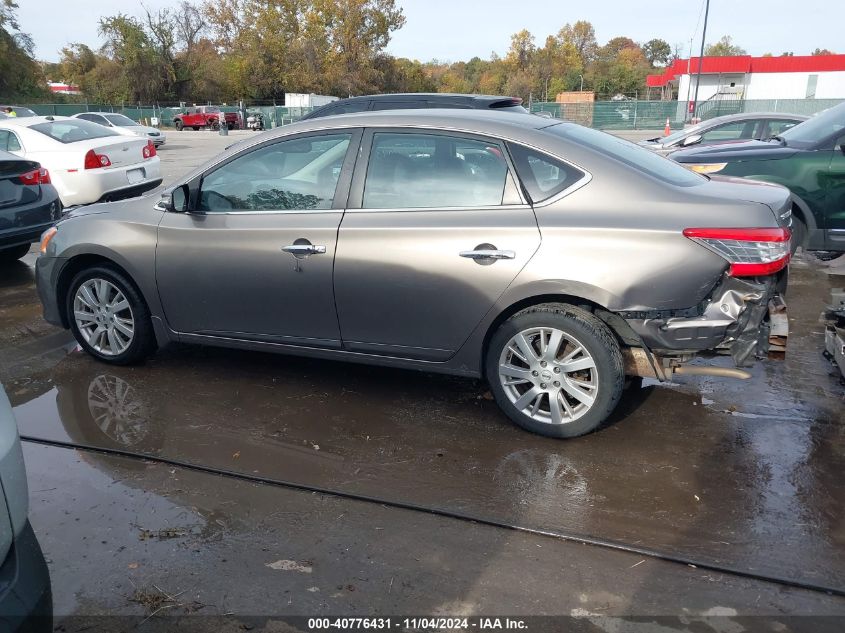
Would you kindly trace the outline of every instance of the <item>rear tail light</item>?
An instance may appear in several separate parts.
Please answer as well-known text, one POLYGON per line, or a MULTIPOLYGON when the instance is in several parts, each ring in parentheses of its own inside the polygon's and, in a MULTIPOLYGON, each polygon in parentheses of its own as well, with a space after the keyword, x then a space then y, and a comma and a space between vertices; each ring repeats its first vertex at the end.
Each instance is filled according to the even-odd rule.
POLYGON ((21 184, 26 185, 50 184, 51 180, 50 179, 49 172, 43 168, 39 168, 25 173, 18 177, 21 184))
POLYGON ((148 140, 147 145, 143 148, 142 153, 144 159, 148 159, 157 155, 155 146, 153 142, 148 140))
POLYGON ((94 169, 102 167, 107 167, 111 165, 109 158, 105 155, 98 154, 92 149, 86 153, 84 161, 84 169, 94 169))
POLYGON ((730 263, 729 275, 736 277, 763 276, 778 272, 787 266, 790 258, 790 230, 783 228, 689 228, 682 231, 685 236, 721 256, 730 263))

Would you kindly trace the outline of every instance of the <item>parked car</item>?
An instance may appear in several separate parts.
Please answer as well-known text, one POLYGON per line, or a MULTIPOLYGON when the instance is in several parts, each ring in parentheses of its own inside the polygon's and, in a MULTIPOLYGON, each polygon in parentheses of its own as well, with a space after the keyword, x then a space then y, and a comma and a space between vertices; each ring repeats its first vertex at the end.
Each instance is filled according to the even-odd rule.
POLYGON ((528 113, 522 105, 522 99, 513 97, 463 94, 429 93, 408 93, 406 94, 387 94, 353 97, 336 101, 315 109, 304 116, 303 120, 356 112, 388 110, 430 108, 463 109, 491 109, 505 112, 528 113))
MULTIPOLYGON (((178 114, 173 117, 173 124, 178 132, 189 127, 197 131, 202 128, 219 129, 221 110, 218 106, 195 106, 187 108, 185 113, 178 114)), ((223 114, 229 131, 230 130, 239 128, 239 115, 235 112, 228 112, 223 114)))
POLYGON ((10 105, 6 105, 0 104, 0 111, 5 112, 6 108, 10 108, 14 111, 16 116, 11 118, 22 118, 38 116, 34 111, 26 107, 10 105))
MULTIPOLYGON (((0 149, 0 263, 16 260, 24 256, 29 250, 31 244, 39 240, 41 233, 52 225, 61 215, 62 206, 55 188, 51 185, 49 172, 37 162, 20 158, 0 149)), ((0 147, 4 147, 4 130, 0 129, 0 147)))
POLYGON ((142 125, 128 117, 122 114, 114 113, 100 113, 86 112, 73 115, 73 117, 99 124, 109 128, 122 135, 148 137, 154 144, 158 148, 166 142, 166 134, 158 129, 154 127, 142 125))
POLYGON ((627 141, 576 125, 529 115, 504 116, 484 111, 419 110, 360 114, 296 123, 241 142, 180 181, 155 204, 151 197, 74 211, 44 234, 35 273, 46 320, 69 329, 89 355, 111 364, 140 362, 169 341, 247 348, 487 378, 497 402, 511 419, 531 432, 568 438, 597 429, 618 403, 626 374, 665 377, 675 371, 727 373, 728 369, 678 366, 696 353, 722 347, 743 367, 768 350, 767 305, 787 271, 789 230, 778 221, 789 207, 789 191, 776 185, 705 178, 627 141))
POLYGON ((642 141, 638 144, 660 154, 665 155, 682 148, 698 145, 704 146, 739 140, 767 140, 808 119, 808 116, 777 113, 742 113, 722 116, 710 119, 663 137, 657 137, 642 141))
POLYGON ((0 630, 13 632, 20 631, 52 631, 52 596, 48 568, 42 552, 28 519, 28 491, 22 451, 17 428, 7 396, 0 385, 0 630))
POLYGON ((845 101, 777 135, 767 142, 759 141, 736 142, 675 152, 670 155, 672 159, 700 173, 734 176, 780 184, 788 187, 792 193, 793 238, 794 248, 801 246, 806 249, 845 252, 845 101))
POLYGON ((137 195, 156 187, 161 183, 159 160, 154 144, 148 139, 124 136, 95 123, 68 117, 43 117, 38 116, 19 119, 10 118, 0 121, 0 133, 7 138, 7 151, 20 157, 37 161, 49 171, 51 183, 56 187, 64 207, 102 201, 117 200, 137 195))

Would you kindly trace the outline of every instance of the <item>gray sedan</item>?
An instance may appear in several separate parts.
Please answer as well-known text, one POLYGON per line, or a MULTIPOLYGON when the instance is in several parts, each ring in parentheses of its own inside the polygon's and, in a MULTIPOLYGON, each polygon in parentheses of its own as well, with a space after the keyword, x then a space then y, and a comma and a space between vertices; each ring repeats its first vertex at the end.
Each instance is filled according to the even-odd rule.
POLYGON ((810 118, 806 116, 781 113, 741 113, 713 118, 675 132, 666 137, 657 137, 639 142, 640 145, 665 156, 676 150, 701 145, 709 145, 733 141, 752 140, 764 140, 777 136, 786 130, 810 118))
POLYGON ((784 281, 789 254, 789 191, 776 185, 703 177, 626 141, 573 124, 518 113, 507 116, 483 111, 405 110, 321 118, 280 128, 238 143, 166 191, 159 201, 146 197, 76 210, 44 234, 36 274, 46 320, 71 329, 84 350, 105 363, 138 363, 170 341, 251 349, 486 378, 499 405, 513 421, 531 431, 555 437, 575 437, 597 428, 617 405, 627 375, 669 379, 674 372, 745 376, 739 369, 683 366, 696 354, 719 349, 745 367, 768 350, 767 305, 784 281))

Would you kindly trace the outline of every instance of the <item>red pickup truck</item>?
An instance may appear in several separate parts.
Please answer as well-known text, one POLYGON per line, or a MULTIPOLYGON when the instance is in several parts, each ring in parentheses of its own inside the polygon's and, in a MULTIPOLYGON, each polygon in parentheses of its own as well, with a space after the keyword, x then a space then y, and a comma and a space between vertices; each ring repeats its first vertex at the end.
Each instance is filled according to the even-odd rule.
MULTIPOLYGON (((196 130, 203 128, 219 129, 221 111, 219 107, 215 106, 195 106, 187 108, 187 112, 175 115, 173 119, 176 130, 180 131, 186 128, 192 128, 196 130)), ((233 112, 224 113, 226 124, 229 130, 235 129, 239 127, 239 118, 237 113, 233 112)))

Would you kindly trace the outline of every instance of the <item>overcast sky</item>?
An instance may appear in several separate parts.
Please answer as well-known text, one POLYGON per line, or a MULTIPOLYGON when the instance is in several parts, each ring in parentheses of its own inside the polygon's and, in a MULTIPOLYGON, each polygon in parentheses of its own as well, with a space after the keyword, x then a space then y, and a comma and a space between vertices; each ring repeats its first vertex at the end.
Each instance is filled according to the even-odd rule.
MULTIPOLYGON (((701 25, 699 19, 704 0, 675 0, 670 2, 619 0, 599 0, 593 3, 568 0, 397 0, 407 16, 407 24, 394 35, 388 50, 394 55, 427 61, 433 59, 452 61, 465 60, 477 55, 485 59, 494 51, 502 55, 508 48, 510 35, 525 27, 535 35, 538 44, 566 23, 584 19, 593 23, 600 44, 615 36, 627 36, 641 43, 658 36, 671 44, 683 44, 683 56, 687 55, 691 39, 698 23, 694 52, 700 45, 701 25)), ((711 42, 726 34, 753 55, 791 51, 797 54, 810 54, 817 46, 845 54, 845 0, 711 0, 707 42, 711 42)), ((101 16, 120 12, 143 15, 139 0, 19 0, 19 19, 22 30, 32 35, 39 59, 57 62, 60 49, 71 41, 100 45, 96 24, 101 16)), ((150 9, 176 5, 178 0, 143 0, 150 9)))

